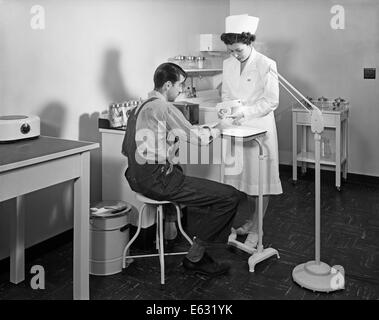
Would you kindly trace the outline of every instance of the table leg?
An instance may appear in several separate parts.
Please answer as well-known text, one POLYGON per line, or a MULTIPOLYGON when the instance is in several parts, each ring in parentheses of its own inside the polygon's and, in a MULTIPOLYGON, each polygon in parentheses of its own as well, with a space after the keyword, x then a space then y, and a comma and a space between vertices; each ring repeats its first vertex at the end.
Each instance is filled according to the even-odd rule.
POLYGON ((264 158, 263 149, 261 143, 257 138, 256 141, 258 143, 259 147, 259 163, 258 184, 258 235, 259 236, 258 243, 258 252, 262 252, 263 248, 263 175, 263 164, 264 158))
MULTIPOLYGON (((302 147, 301 151, 303 156, 305 157, 307 150, 307 126, 302 126, 302 147)), ((306 173, 307 163, 304 161, 303 160, 301 170, 302 174, 304 174, 306 173)))
POLYGON ((24 196, 20 196, 18 197, 7 201, 11 209, 10 220, 10 282, 17 284, 25 280, 25 258, 24 254, 25 246, 25 239, 24 235, 25 229, 25 209, 24 196))
POLYGON ((341 183, 341 122, 339 118, 337 119, 336 130, 336 149, 335 147, 336 153, 335 161, 336 169, 336 173, 335 171, 336 177, 336 185, 337 189, 340 189, 341 183))
POLYGON ((81 174, 79 178, 75 180, 74 185, 74 249, 73 262, 74 266, 73 283, 73 295, 74 299, 89 299, 89 199, 89 190, 90 156, 90 152, 85 152, 80 155, 81 174))
POLYGON ((293 139, 292 144, 292 148, 293 152, 292 153, 293 157, 292 161, 293 169, 293 181, 297 181, 297 130, 296 119, 296 115, 297 114, 293 113, 292 126, 292 137, 293 139))
POLYGON ((344 153, 345 161, 343 169, 343 176, 344 180, 347 180, 348 164, 348 121, 349 120, 345 119, 344 124, 344 153))
MULTIPOLYGON (((227 139, 226 137, 222 137, 221 140, 221 156, 220 173, 220 183, 224 183, 225 171, 226 149, 227 151, 227 139)), ((231 141, 230 142, 231 144, 231 141)))

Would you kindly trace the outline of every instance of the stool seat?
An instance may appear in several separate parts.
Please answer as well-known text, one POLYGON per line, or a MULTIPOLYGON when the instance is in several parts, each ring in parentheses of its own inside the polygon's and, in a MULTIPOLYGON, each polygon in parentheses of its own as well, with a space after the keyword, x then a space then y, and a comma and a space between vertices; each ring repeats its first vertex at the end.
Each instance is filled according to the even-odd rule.
POLYGON ((155 205, 166 204, 172 203, 173 202, 167 201, 162 201, 151 199, 139 193, 136 193, 136 199, 141 202, 143 203, 155 205))

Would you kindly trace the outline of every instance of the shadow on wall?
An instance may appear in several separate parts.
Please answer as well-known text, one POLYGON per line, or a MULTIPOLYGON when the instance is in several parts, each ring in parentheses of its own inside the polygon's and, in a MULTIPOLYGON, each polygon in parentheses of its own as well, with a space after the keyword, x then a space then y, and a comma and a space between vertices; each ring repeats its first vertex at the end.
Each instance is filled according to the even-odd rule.
POLYGON ((126 91, 124 83, 120 69, 120 52, 116 49, 108 49, 105 53, 103 71, 101 82, 102 89, 103 89, 107 100, 111 103, 112 102, 122 102, 128 99, 129 95, 126 91))
POLYGON ((79 140, 84 141, 96 142, 100 144, 100 148, 90 151, 90 180, 91 184, 90 193, 90 203, 96 202, 101 200, 101 170, 102 166, 101 159, 101 136, 98 129, 98 125, 99 113, 95 112, 90 115, 86 113, 81 115, 79 121, 79 140))
MULTIPOLYGON (((307 70, 299 70, 293 58, 296 54, 296 49, 291 43, 285 42, 276 41, 266 43, 265 47, 267 48, 267 56, 272 59, 276 61, 278 70, 279 73, 285 78, 297 89, 305 96, 309 96, 318 97, 312 88, 303 78, 309 78, 309 74, 307 77, 302 77, 307 70)), ((285 91, 289 101, 292 103, 296 101, 285 91)), ((285 107, 291 111, 290 105, 285 107)), ((281 86, 281 90, 284 90, 281 86)))
MULTIPOLYGON (((65 182, 40 190, 27 194, 25 198, 27 210, 33 214, 26 217, 26 224, 30 230, 34 230, 34 232, 26 233, 28 245, 34 244, 67 230, 72 227, 72 208, 71 182, 65 182), (35 230, 40 230, 36 233, 35 230)), ((62 132, 66 119, 66 108, 61 102, 55 101, 51 101, 44 106, 38 115, 41 121, 41 135, 54 137, 58 138, 62 136, 62 132)))
POLYGON ((50 102, 45 106, 39 114, 41 121, 41 135, 49 136, 54 137, 60 137, 62 133, 62 130, 64 123, 66 115, 66 107, 62 103, 58 102, 50 102))
MULTIPOLYGON (((298 69, 296 62, 293 58, 296 56, 296 48, 293 43, 281 41, 264 42, 265 55, 277 62, 277 69, 280 74, 305 96, 311 96, 316 97, 314 90, 307 80, 305 80, 308 76, 304 77, 304 71, 298 69)), ((275 117, 277 125, 278 135, 279 150, 290 152, 292 151, 292 107, 297 101, 280 85, 280 91, 279 106, 275 111, 275 117)))
MULTIPOLYGON (((292 46, 287 42, 281 42, 276 41, 274 42, 260 42, 261 53, 274 60, 277 64, 277 71, 284 77, 292 83, 294 79, 294 74, 290 68, 291 66, 291 60, 293 52, 292 46)), ((275 116, 278 127, 280 123, 291 124, 292 118, 291 110, 292 108, 292 103, 296 100, 293 100, 285 90, 280 86, 279 89, 280 90, 279 107, 275 111, 275 116)), ((290 127, 285 126, 291 133, 290 127)))
MULTIPOLYGON (((113 102, 123 102, 129 99, 131 95, 126 90, 121 71, 121 54, 119 50, 114 48, 110 48, 105 51, 102 73, 100 81, 101 89, 104 93, 108 105, 113 102)), ((96 150, 91 151, 91 202, 95 200, 101 200, 102 183, 101 172, 102 167, 101 150, 101 137, 98 128, 98 122, 99 114, 97 113, 91 115, 85 114, 80 117, 79 138, 83 140, 91 141, 100 143, 100 148, 96 150)))

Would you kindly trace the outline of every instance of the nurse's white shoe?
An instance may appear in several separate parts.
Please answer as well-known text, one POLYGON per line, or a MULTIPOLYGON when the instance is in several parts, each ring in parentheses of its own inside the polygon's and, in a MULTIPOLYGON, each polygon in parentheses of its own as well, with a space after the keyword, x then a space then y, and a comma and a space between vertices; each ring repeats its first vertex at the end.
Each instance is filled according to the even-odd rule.
POLYGON ((250 233, 253 226, 253 221, 251 220, 247 220, 245 224, 240 227, 236 229, 236 234, 239 235, 246 235, 250 233))
POLYGON ((254 248, 255 250, 258 244, 259 238, 259 237, 258 233, 257 233, 253 232, 255 233, 250 233, 248 234, 246 239, 244 243, 245 245, 253 250, 254 248))
POLYGON ((258 250, 254 248, 252 248, 249 246, 247 246, 243 243, 237 240, 237 237, 236 230, 232 228, 231 231, 231 233, 228 238, 228 245, 235 247, 243 251, 249 253, 247 254, 252 254, 258 250))

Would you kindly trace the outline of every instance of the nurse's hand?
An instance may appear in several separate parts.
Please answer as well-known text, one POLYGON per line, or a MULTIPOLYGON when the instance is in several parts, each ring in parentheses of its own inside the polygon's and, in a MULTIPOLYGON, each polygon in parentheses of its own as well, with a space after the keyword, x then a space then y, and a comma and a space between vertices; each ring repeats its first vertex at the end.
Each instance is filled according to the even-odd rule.
POLYGON ((219 122, 214 128, 219 130, 221 131, 226 128, 230 127, 232 125, 233 119, 230 119, 226 118, 219 121, 219 122))
POLYGON ((239 125, 241 124, 241 120, 244 118, 244 114, 240 111, 237 111, 237 112, 230 114, 232 115, 227 115, 226 118, 234 120, 231 122, 235 125, 239 125))
POLYGON ((219 109, 217 114, 219 119, 223 119, 227 117, 226 116, 230 115, 230 110, 227 108, 221 108, 223 109, 219 109))

